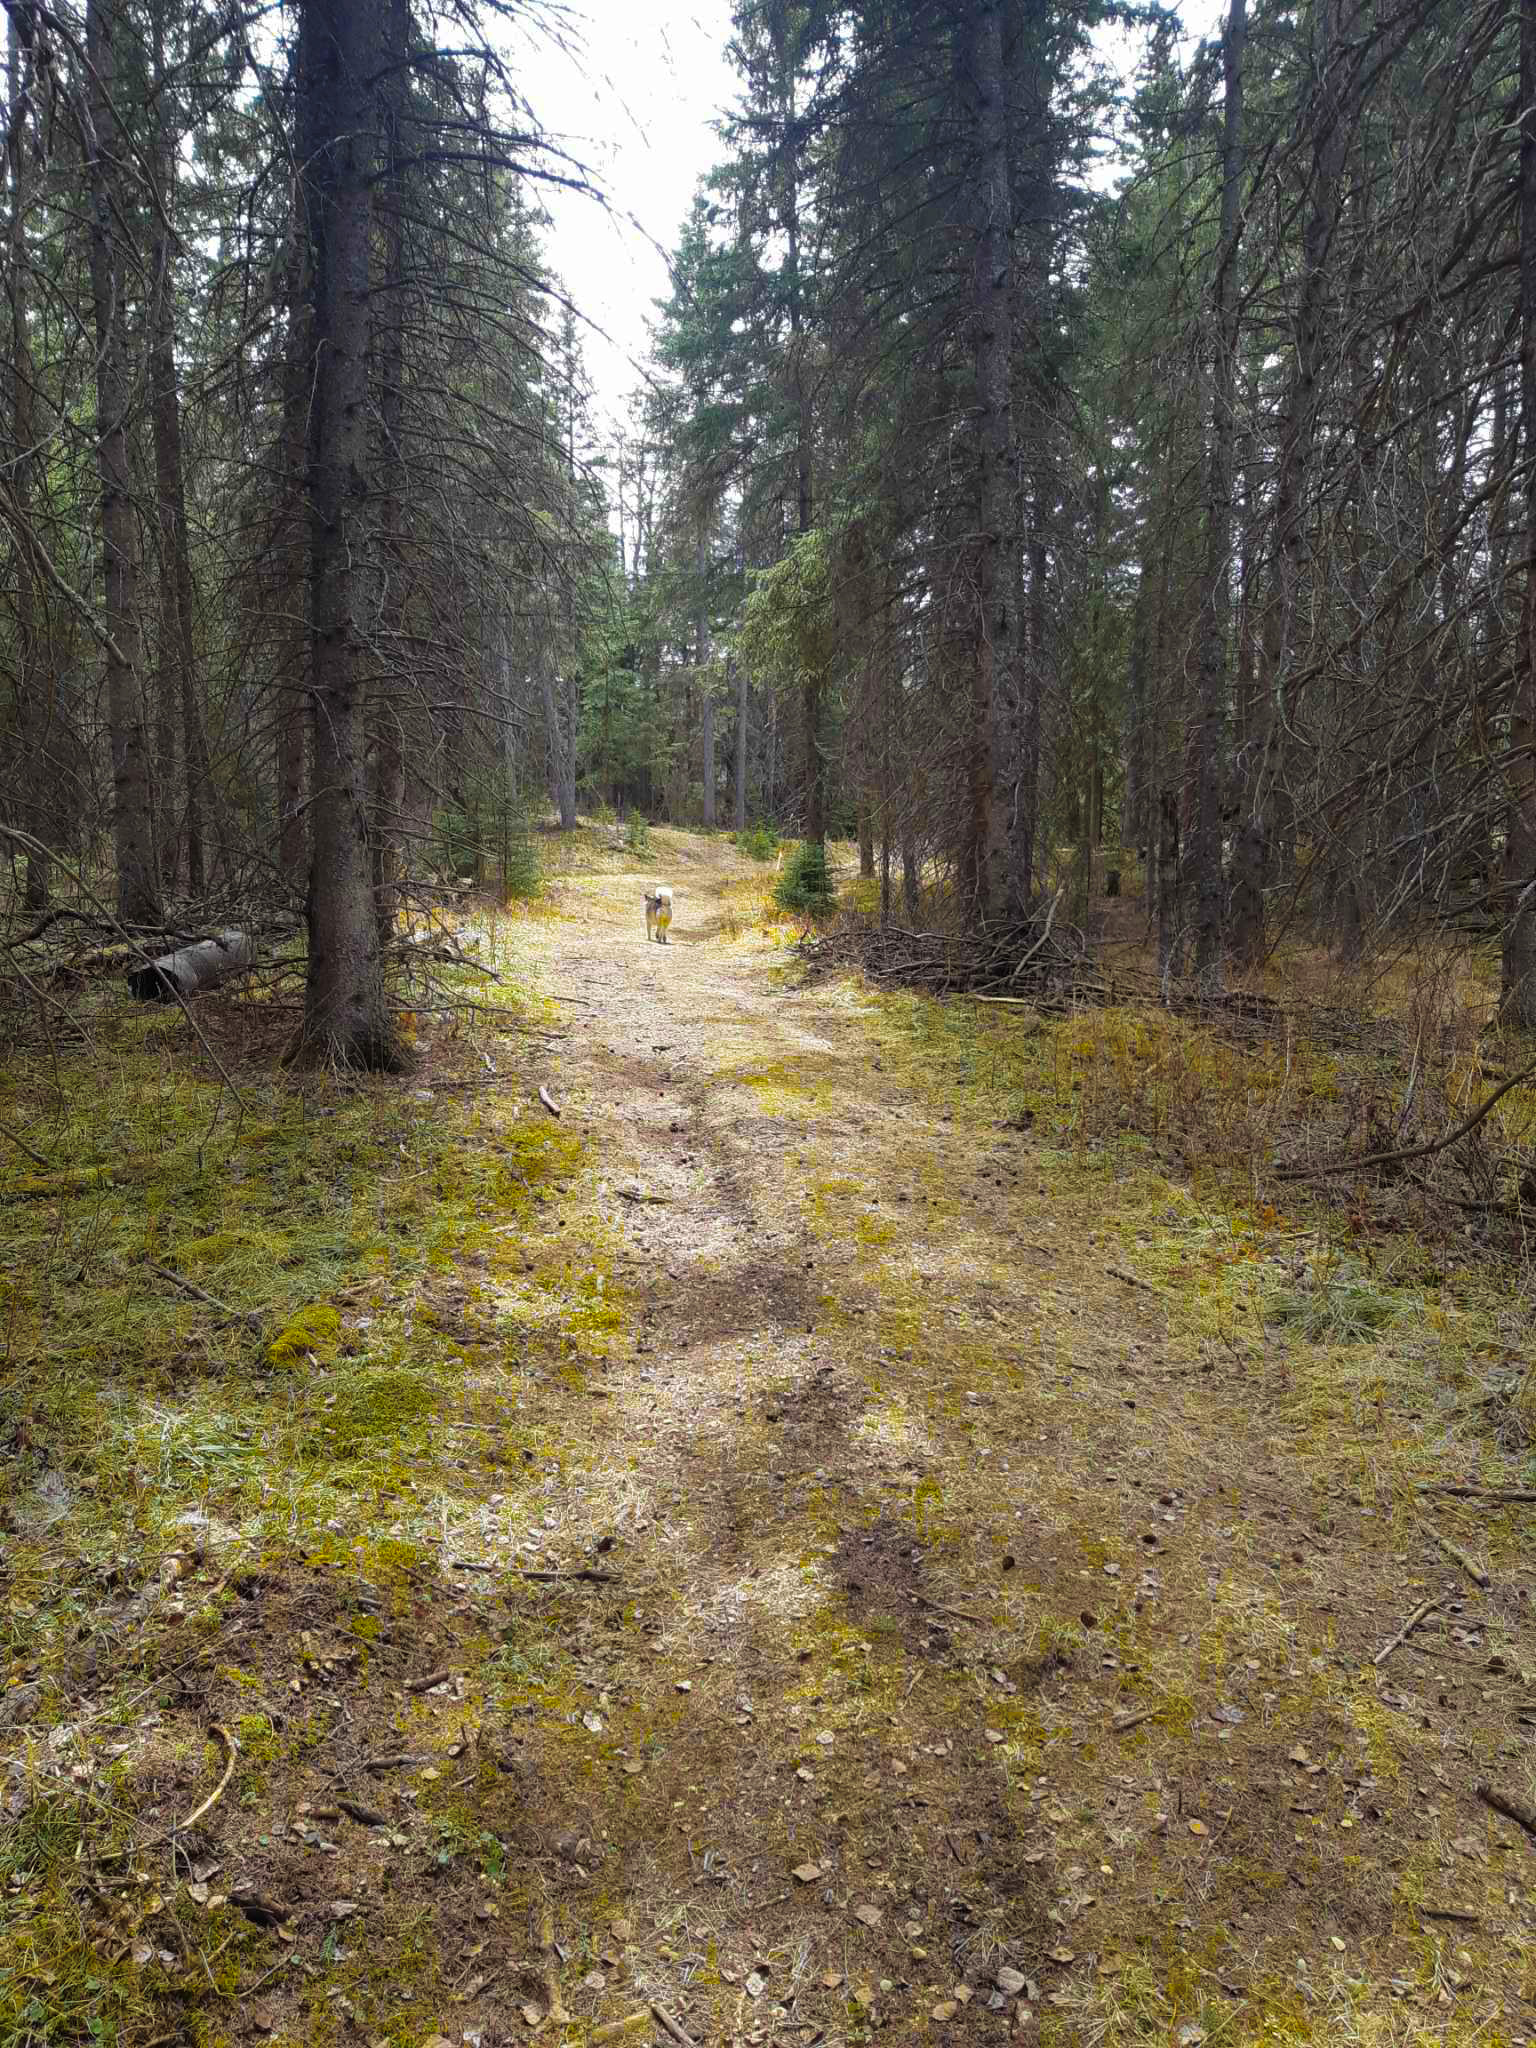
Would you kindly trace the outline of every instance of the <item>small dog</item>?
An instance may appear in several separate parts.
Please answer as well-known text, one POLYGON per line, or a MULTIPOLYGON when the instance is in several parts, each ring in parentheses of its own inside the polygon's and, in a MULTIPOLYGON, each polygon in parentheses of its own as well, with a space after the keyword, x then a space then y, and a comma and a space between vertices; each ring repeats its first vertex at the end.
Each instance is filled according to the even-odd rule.
POLYGON ((668 943, 667 933, 672 919, 673 893, 670 887, 658 884, 654 890, 645 894, 647 941, 654 938, 664 945, 668 943))

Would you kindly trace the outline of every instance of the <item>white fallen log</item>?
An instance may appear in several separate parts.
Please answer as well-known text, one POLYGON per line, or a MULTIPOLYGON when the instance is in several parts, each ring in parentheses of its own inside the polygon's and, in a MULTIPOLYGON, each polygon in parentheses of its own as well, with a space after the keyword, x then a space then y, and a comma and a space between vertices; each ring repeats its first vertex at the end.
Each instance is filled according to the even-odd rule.
POLYGON ((248 933, 229 929, 212 938, 183 947, 129 971, 127 978, 130 991, 138 1000, 171 1002, 217 986, 229 977, 256 965, 257 943, 248 933))

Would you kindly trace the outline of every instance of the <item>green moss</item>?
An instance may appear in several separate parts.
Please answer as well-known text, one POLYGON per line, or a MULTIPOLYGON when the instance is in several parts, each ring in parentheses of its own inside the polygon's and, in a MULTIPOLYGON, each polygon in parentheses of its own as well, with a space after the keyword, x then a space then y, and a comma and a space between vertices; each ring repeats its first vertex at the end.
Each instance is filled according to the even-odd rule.
POLYGON ((290 1367, 307 1363, 328 1364, 335 1358, 340 1344, 341 1320, 338 1310, 326 1304, 319 1303, 306 1306, 293 1315, 285 1329, 267 1347, 267 1359, 273 1366, 290 1367))

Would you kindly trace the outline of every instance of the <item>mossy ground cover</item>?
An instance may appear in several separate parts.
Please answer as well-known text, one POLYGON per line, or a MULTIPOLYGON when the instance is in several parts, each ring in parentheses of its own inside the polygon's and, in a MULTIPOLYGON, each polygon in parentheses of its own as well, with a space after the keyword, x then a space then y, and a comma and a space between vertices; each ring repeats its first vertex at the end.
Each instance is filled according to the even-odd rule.
MULTIPOLYGON (((240 1004, 199 1009, 245 1100, 240 1115, 176 1023, 104 1009, 77 1067, 9 1066, 0 1112, 63 1172, 134 1158, 134 1176, 4 1204, 7 1647, 0 1854, 0 2042, 276 2043, 587 2040, 612 2021, 663 2041, 653 2005, 703 2042, 1506 2042, 1535 2036, 1525 1837, 1474 1798, 1484 1780, 1529 1795, 1529 1509, 1420 1496, 1429 1479, 1522 1480, 1504 1385, 1524 1344, 1523 1305, 1507 1280, 1435 1245, 1408 1247, 1180 1156, 1151 1067, 1169 1051, 1131 1019, 1010 1021, 803 979, 768 903, 773 869, 715 840, 653 829, 644 867, 601 827, 559 844, 546 897, 500 916, 475 907, 500 984, 461 983, 487 1010, 459 1023, 422 1013, 417 1073, 357 1088, 281 1077, 240 1004), (659 877, 678 891, 672 946, 646 946, 639 893, 659 877), (1110 1061, 1144 1094, 1145 1119, 1110 1114, 1110 1061), (1490 1568, 1486 1592, 1433 1539, 1435 1529, 1490 1568), (1439 1603, 1384 1664, 1375 1655, 1427 1599, 1439 1603)), ((1214 1053, 1200 1085, 1269 1130, 1331 1072, 1272 1069, 1258 1048, 1238 1081, 1214 1053)))

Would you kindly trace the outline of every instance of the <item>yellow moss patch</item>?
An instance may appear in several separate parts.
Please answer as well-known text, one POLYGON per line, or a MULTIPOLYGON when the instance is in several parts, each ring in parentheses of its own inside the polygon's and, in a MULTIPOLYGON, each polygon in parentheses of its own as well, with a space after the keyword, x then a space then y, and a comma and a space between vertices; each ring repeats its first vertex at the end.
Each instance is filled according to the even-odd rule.
POLYGON ((281 1367, 295 1366, 310 1361, 321 1365, 333 1361, 339 1348, 341 1329, 341 1318, 336 1308, 319 1302, 302 1308, 292 1317, 287 1326, 266 1348, 269 1363, 281 1367))

